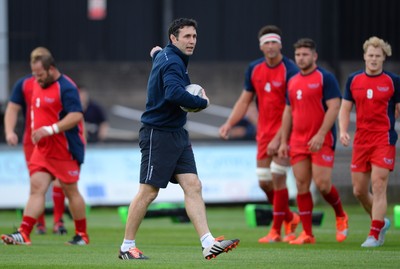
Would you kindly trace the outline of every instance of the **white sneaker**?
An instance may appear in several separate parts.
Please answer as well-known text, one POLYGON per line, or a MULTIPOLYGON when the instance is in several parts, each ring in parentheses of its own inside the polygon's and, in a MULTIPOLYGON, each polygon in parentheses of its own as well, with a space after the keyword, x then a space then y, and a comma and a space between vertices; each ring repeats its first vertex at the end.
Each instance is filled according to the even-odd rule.
POLYGON ((213 258, 224 252, 228 252, 234 248, 239 244, 240 240, 238 239, 229 240, 225 240, 223 236, 215 238, 215 239, 214 243, 208 247, 204 248, 203 249, 203 255, 205 259, 209 260, 213 258))
POLYGON ((375 237, 373 236, 368 236, 367 238, 361 246, 362 247, 377 247, 381 246, 381 244, 379 240, 375 239, 375 237))
POLYGON ((384 218, 384 221, 385 223, 380 232, 379 235, 378 239, 380 243, 380 245, 383 245, 385 240, 385 235, 389 228, 390 228, 391 224, 389 219, 388 218, 384 218))

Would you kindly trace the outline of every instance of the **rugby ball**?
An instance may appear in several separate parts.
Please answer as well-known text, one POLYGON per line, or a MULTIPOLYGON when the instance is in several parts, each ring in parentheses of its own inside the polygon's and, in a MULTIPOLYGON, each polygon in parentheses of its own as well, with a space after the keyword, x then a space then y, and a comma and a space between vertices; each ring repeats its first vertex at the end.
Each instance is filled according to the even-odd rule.
MULTIPOLYGON (((203 98, 202 86, 201 86, 197 84, 190 84, 186 86, 186 91, 189 93, 193 95, 198 96, 203 98)), ((181 109, 186 112, 198 112, 202 110, 202 108, 190 108, 182 107, 181 105, 181 109)))

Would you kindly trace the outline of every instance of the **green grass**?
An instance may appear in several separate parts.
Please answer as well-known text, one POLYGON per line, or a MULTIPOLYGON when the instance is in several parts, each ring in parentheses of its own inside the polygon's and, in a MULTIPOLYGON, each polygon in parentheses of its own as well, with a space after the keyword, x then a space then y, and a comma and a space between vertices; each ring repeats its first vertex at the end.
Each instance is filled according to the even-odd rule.
MULTIPOLYGON (((258 238, 268 233, 269 227, 250 228, 246 226, 243 207, 225 208, 208 208, 208 217, 211 229, 214 236, 224 235, 228 238, 238 237, 242 240, 238 248, 226 254, 222 254, 216 259, 208 261, 203 259, 199 240, 191 224, 181 224, 173 223, 169 218, 145 219, 137 236, 138 247, 151 259, 143 261, 121 261, 117 257, 119 247, 123 239, 124 227, 120 220, 116 208, 106 208, 92 209, 88 217, 88 222, 91 244, 87 246, 68 246, 63 243, 72 236, 58 236, 51 234, 40 236, 32 233, 32 246, 0 246, 0 268, 7 268, 191 268, 272 268, 276 269, 283 268, 299 269, 304 268, 364 268, 400 268, 400 230, 394 228, 392 221, 392 228, 388 231, 384 246, 372 249, 364 249, 359 246, 365 239, 369 230, 370 223, 369 219, 359 205, 345 206, 350 218, 350 234, 346 242, 340 243, 335 242, 335 223, 332 209, 324 206, 319 206, 314 209, 326 212, 322 226, 314 226, 314 231, 317 241, 315 245, 294 246, 282 243, 263 245, 257 243, 258 238)), ((14 211, 0 211, 0 233, 10 233, 13 226, 19 226, 20 221, 14 211)), ((73 222, 67 219, 66 223, 69 231, 73 231, 73 222)), ((393 221, 393 206, 389 206, 388 215, 393 221)), ((51 224, 51 216, 46 220, 51 224)))

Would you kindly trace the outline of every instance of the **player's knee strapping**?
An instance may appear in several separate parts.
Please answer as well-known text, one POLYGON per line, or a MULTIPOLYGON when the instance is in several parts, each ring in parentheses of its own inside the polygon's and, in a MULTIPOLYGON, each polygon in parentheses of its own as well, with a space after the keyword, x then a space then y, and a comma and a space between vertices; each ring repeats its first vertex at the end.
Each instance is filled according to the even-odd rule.
POLYGON ((270 181, 272 180, 272 176, 271 169, 267 168, 256 168, 256 173, 259 181, 270 181))
POLYGON ((285 175, 287 173, 288 169, 288 167, 286 166, 280 165, 273 161, 272 161, 270 166, 271 168, 271 173, 282 175, 285 175))

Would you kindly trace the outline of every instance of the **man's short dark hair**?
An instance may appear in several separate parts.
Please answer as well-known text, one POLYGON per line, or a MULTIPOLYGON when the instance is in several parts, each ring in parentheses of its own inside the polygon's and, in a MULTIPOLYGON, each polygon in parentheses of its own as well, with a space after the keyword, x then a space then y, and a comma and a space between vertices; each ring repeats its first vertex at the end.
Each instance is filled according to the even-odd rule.
POLYGON ((181 18, 174 20, 170 25, 168 32, 168 36, 169 38, 171 34, 178 38, 180 30, 181 29, 186 26, 193 26, 197 31, 197 22, 193 19, 184 18, 181 18))
POLYGON ((316 44, 312 39, 308 38, 300 38, 294 45, 294 49, 303 48, 308 48, 314 51, 316 51, 316 44))
POLYGON ((282 36, 282 32, 280 28, 274 25, 267 25, 263 27, 262 27, 259 32, 258 34, 258 38, 266 34, 274 33, 275 34, 279 34, 277 35, 282 36))

